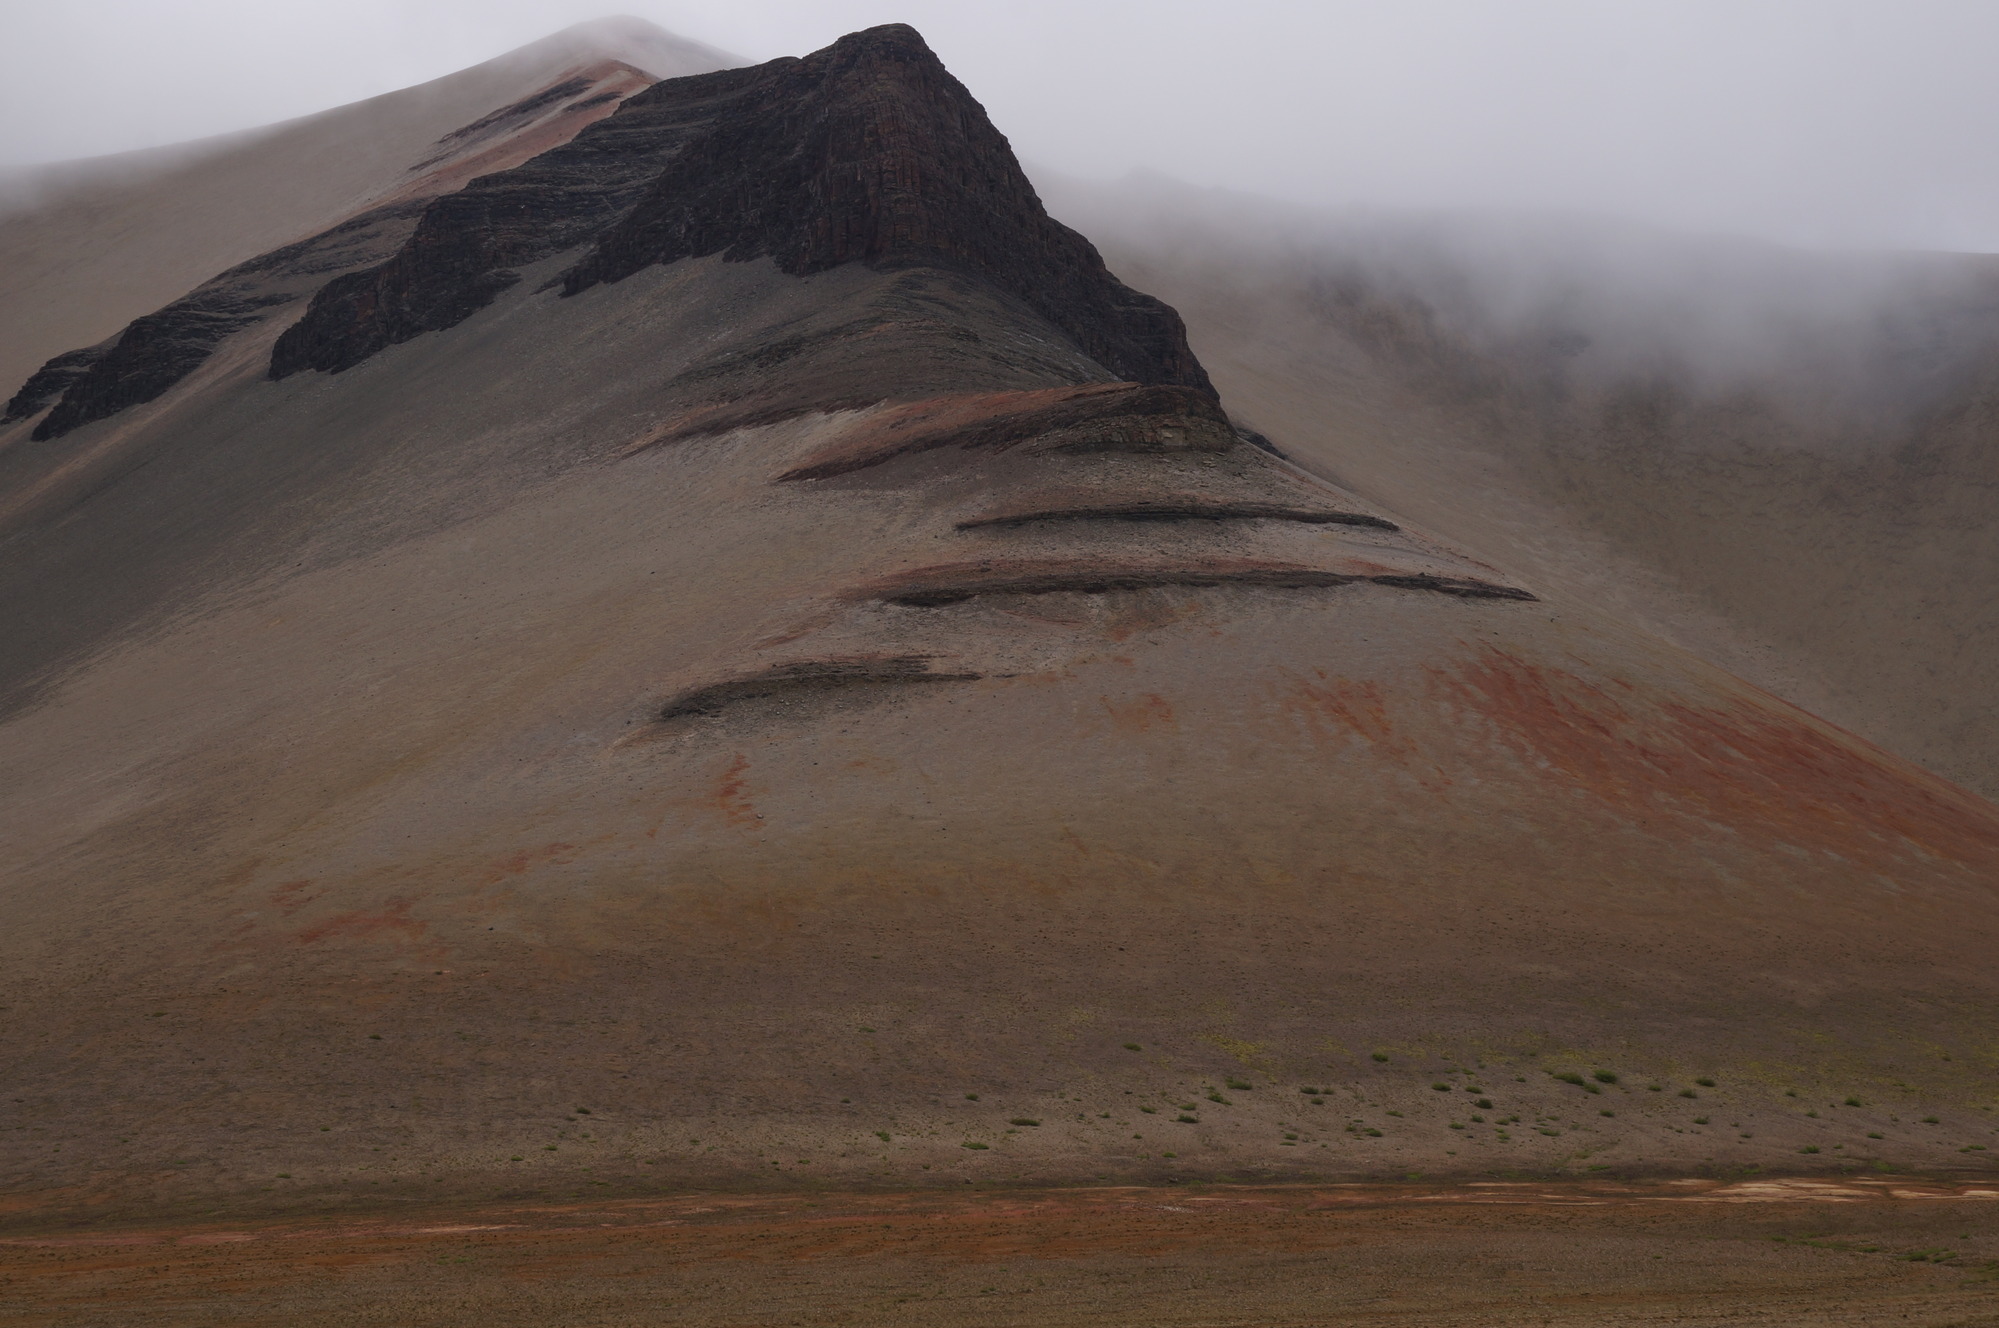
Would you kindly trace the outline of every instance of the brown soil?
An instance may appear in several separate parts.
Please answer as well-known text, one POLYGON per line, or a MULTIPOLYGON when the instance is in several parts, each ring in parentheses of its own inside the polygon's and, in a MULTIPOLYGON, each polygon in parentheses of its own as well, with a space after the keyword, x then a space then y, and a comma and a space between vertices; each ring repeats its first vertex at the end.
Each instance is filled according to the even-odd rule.
POLYGON ((1502 1183, 1445 1188, 1418 1184, 1271 1188, 1183 1186, 961 1193, 730 1195, 417 1207, 352 1215, 24 1232, 0 1240, 0 1324, 558 1325, 755 1324, 1065 1325, 1070 1324, 1674 1324, 1975 1325, 1999 1323, 1999 1189, 1936 1182, 1776 1180, 1731 1183, 1687 1179, 1650 1185, 1502 1183))

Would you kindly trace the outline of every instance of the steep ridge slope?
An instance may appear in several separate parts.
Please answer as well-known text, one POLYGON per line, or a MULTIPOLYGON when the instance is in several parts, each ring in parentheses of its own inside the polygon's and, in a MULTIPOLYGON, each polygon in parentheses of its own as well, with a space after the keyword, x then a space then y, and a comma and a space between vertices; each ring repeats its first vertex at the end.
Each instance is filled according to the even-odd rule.
POLYGON ((1243 418, 1285 438, 1297 459, 1509 566, 1618 611, 1733 671, 1990 797, 1999 784, 1999 523, 1991 515, 1999 464, 1999 268, 1981 255, 1810 255, 1761 246, 1491 219, 1401 219, 1398 233, 1155 184, 1126 188, 1061 187, 1058 209, 1103 237, 1117 269, 1168 298, 1189 317, 1194 343, 1243 418))
POLYGON ((616 86, 620 95, 656 78, 688 76, 741 61, 633 18, 581 24, 493 60, 431 82, 286 123, 224 138, 21 172, 0 182, 0 392, 12 393, 49 357, 99 341, 227 268, 397 200, 455 189, 473 175, 517 163, 571 134, 594 114, 576 95, 537 105, 533 99, 576 77, 589 79, 595 96, 612 90, 609 65, 622 64, 644 75, 616 86))
POLYGON ((1048 221, 984 113, 907 28, 885 27, 807 57, 641 93, 585 135, 679 186, 657 199, 754 198, 761 163, 733 155, 690 178, 704 102, 726 89, 737 126, 794 124, 809 166, 824 123, 914 151, 860 156, 908 187, 821 192, 806 234, 891 237, 835 250, 858 261, 790 264, 756 208, 659 214, 627 183, 617 205, 522 228, 480 210, 577 159, 567 148, 427 207, 390 258, 324 286, 292 331, 269 318, 234 330, 173 390, 35 445, 70 460, 11 488, 0 611, 28 628, 6 664, 18 700, 0 735, 0 834, 12 848, 0 966, 8 1191, 47 1209, 671 1186, 1336 1175, 1846 1163, 1975 1167, 1991 1134, 1999 825, 1995 808, 1583 604, 1559 604, 1277 456, 1207 392, 1170 310, 1109 277, 1084 239, 1048 221), (1005 247, 963 230, 966 181, 988 181, 1068 278, 1022 293, 1005 247), (321 371, 277 352, 292 344, 362 348, 321 371))

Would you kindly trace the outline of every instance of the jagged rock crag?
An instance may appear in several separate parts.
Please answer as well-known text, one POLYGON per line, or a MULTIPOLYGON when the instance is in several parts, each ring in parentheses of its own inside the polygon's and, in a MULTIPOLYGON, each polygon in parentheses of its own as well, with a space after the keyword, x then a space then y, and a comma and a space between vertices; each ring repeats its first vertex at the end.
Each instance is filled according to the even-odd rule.
POLYGON ((974 274, 1048 320, 1115 376, 1137 382, 1182 385, 1213 395, 1173 309, 1118 282, 1086 239, 1049 218, 1002 135, 912 28, 889 24, 852 35, 811 56, 659 83, 568 142, 513 170, 488 176, 432 204, 406 246, 383 266, 331 282, 274 348, 271 376, 351 367, 386 346, 457 324, 519 279, 515 268, 587 243, 590 251, 560 279, 566 295, 676 259, 720 254, 734 262, 769 256, 785 272, 802 276, 854 261, 885 269, 930 265, 974 274))
POLYGON ((65 352, 52 358, 27 380, 0 412, 0 425, 34 416, 58 400, 101 359, 111 350, 113 343, 107 342, 96 346, 65 352))

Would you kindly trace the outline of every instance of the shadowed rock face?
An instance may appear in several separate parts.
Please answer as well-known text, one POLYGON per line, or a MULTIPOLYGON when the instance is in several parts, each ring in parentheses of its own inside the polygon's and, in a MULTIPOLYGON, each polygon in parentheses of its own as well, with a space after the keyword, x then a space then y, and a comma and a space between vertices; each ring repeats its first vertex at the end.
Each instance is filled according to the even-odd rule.
POLYGON ((519 169, 487 177, 433 205, 404 249, 382 267, 331 283, 274 349, 271 375, 349 368, 382 348, 460 322, 518 279, 515 268, 589 242, 591 251, 560 279, 567 294, 626 277, 646 266, 717 253, 734 262, 769 256, 781 271, 801 276, 857 261, 881 269, 926 265, 968 271, 1033 309, 1119 378, 1212 390, 1172 309, 1117 282, 1087 240, 1049 218, 1002 135, 911 28, 892 24, 849 36, 810 56, 662 83, 630 100, 614 115, 519 169))

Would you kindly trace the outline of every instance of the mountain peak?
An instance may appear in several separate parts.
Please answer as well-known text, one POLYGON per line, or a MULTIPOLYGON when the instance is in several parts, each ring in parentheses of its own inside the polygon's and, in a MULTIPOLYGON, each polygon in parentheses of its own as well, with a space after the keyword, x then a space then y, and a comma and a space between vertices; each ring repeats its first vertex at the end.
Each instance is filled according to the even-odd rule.
POLYGON ((576 65, 607 59, 625 62, 657 78, 676 78, 695 70, 730 67, 745 63, 740 57, 674 33, 642 18, 629 15, 613 15, 576 23, 497 57, 491 64, 540 68, 576 65))
POLYGON ((888 24, 852 34, 811 55, 666 81, 630 98, 616 113, 516 170, 494 174, 432 204, 404 249, 385 265, 332 282, 274 349, 272 375, 348 368, 387 346, 454 325, 517 280, 516 268, 581 246, 586 252, 559 280, 570 296, 653 265, 719 254, 731 262, 768 258, 785 273, 803 276, 856 261, 881 270, 932 266, 976 277, 1050 322, 1115 378, 1212 391, 1174 311, 1113 278, 1090 242, 1049 217, 1006 141, 973 97, 908 25, 888 24))

